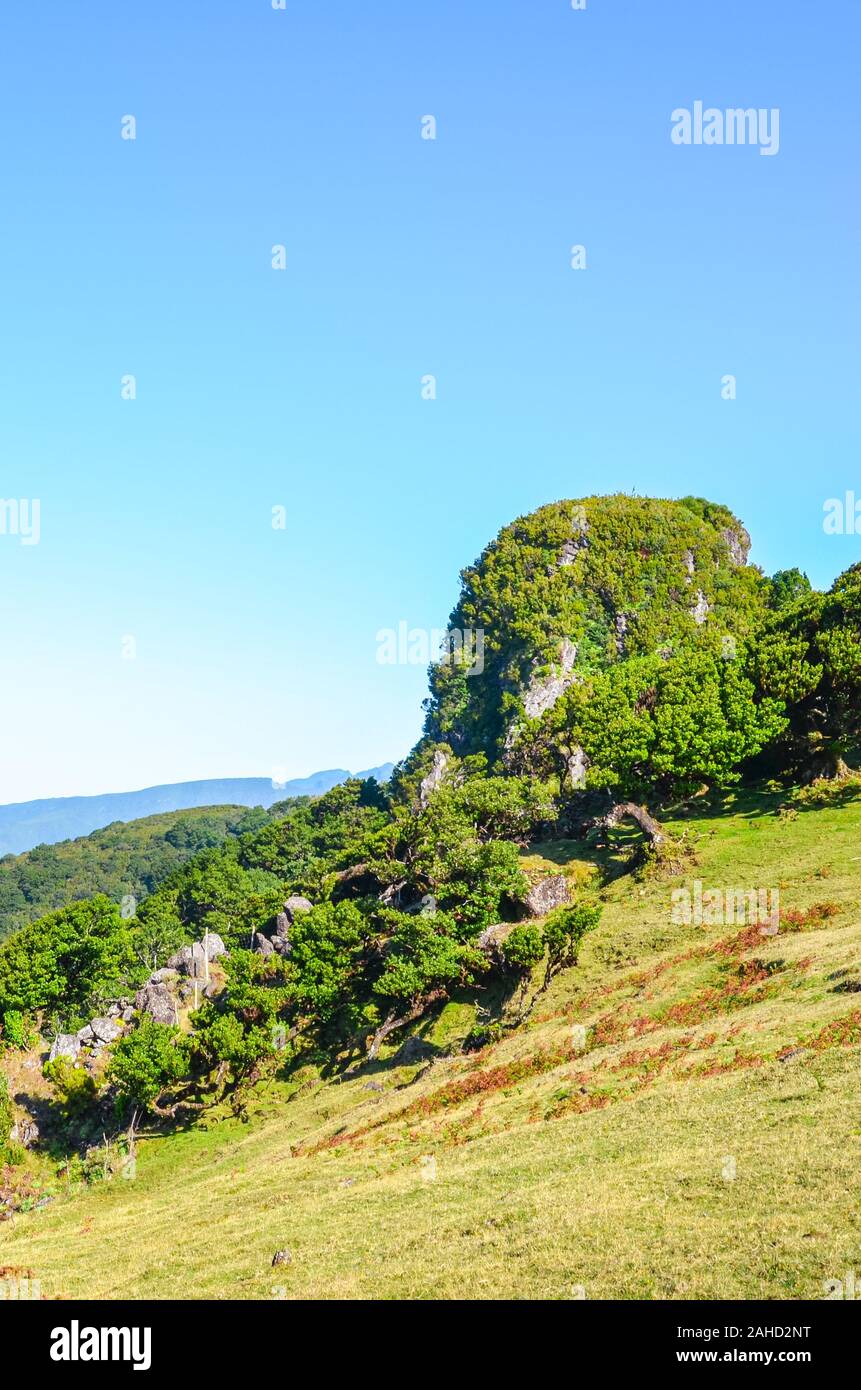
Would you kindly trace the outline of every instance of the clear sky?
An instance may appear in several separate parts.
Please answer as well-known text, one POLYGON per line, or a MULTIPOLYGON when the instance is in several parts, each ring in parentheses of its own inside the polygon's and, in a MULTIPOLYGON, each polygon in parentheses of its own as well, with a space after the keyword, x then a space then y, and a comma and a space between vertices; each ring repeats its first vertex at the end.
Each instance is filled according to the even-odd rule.
POLYGON ((821 586, 861 556, 861 536, 823 534, 823 501, 861 486, 859 458, 859 51, 861 7, 856 0, 591 0, 578 12, 565 0, 287 0, 283 12, 266 0, 5 1, 0 19, 0 497, 40 500, 40 543, 26 546, 7 520, 0 541, 1 802, 226 775, 299 775, 332 765, 359 768, 403 755, 419 733, 425 669, 377 664, 379 629, 442 627, 457 597, 458 573, 508 520, 549 500, 620 490, 671 497, 693 492, 729 504, 754 536, 753 559, 769 571, 798 564, 821 586), (700 100, 716 108, 780 108, 780 149, 673 144, 670 113, 700 100), (571 269, 571 246, 586 246, 586 270, 571 269), (273 245, 286 246, 286 270, 271 269, 273 245), (721 399, 724 375, 737 377, 737 399, 721 399), (437 399, 421 399, 425 375, 437 377, 437 399), (121 398, 121 379, 136 377, 136 400, 121 398), (437 119, 436 140, 420 138, 426 115, 437 119), (126 115, 136 117, 136 140, 120 138, 126 115))

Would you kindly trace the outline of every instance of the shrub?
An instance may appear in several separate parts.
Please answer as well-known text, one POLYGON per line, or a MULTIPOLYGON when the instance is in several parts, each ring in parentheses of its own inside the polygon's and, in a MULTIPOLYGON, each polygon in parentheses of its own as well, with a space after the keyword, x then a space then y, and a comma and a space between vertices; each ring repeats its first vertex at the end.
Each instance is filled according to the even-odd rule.
POLYGON ((80 1067, 76 1067, 69 1058, 60 1056, 45 1065, 42 1073, 52 1086, 55 1099, 59 1106, 64 1119, 71 1124, 79 1123, 90 1110, 96 1098, 97 1092, 96 1083, 90 1074, 80 1067))
POLYGON ((26 1049, 31 1045, 32 1039, 31 1031, 28 1027, 24 1015, 18 1010, 7 1010, 2 1016, 2 1040, 5 1046, 26 1049))
POLYGON ((0 1162, 11 1163, 13 1146, 10 1136, 14 1121, 14 1108, 9 1092, 6 1077, 0 1072, 0 1162))
POLYGON ((109 1083, 116 1087, 119 1107, 133 1105, 152 1110, 164 1090, 184 1076, 187 1070, 187 1043, 178 1037, 178 1029, 145 1018, 134 1032, 129 1033, 118 1042, 113 1052, 107 1074, 109 1083))
POLYGON ((503 954, 506 963, 518 972, 528 973, 543 957, 545 948, 541 932, 537 925, 529 923, 514 927, 503 944, 503 954))

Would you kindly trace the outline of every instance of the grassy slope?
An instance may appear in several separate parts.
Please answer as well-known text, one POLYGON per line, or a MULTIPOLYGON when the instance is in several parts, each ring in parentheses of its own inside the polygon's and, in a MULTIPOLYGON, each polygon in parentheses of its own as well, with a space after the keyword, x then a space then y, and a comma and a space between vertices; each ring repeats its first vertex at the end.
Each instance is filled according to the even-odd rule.
MULTIPOLYGON (((836 987, 861 978, 861 801, 780 819, 765 794, 725 804, 678 826, 696 835, 696 863, 685 872, 710 887, 779 887, 784 908, 804 913, 823 900, 840 906, 835 916, 808 916, 768 938, 730 927, 700 928, 672 924, 669 892, 683 880, 616 878, 607 890, 604 920, 584 946, 580 967, 557 980, 525 1029, 477 1056, 453 1055, 410 1069, 383 1063, 342 1085, 325 1084, 309 1068, 301 1086, 274 1082, 256 1094, 249 1123, 229 1121, 140 1145, 137 1180, 94 1186, 0 1227, 0 1264, 31 1266, 49 1294, 91 1297, 243 1298, 576 1297, 582 1285, 587 1298, 823 1297, 823 1281, 861 1267, 858 1088, 861 1077, 861 997, 836 987), (572 1023, 589 1026, 586 1052, 574 1051, 572 1023), (290 1248, 292 1263, 270 1269, 273 1252, 290 1248)), ((472 1023, 472 1006, 452 1004, 424 1032, 437 1043, 453 1042, 472 1023)), ((543 848, 549 858, 568 858, 559 846, 543 848)))
POLYGON ((227 838, 231 830, 249 811, 240 806, 210 806, 154 815, 132 822, 118 822, 80 838, 42 846, 22 854, 0 858, 0 942, 13 931, 66 904, 102 892, 118 900, 125 894, 134 894, 139 900, 167 874, 187 861, 194 851, 176 848, 165 839, 166 834, 179 823, 210 825, 219 842, 227 838))

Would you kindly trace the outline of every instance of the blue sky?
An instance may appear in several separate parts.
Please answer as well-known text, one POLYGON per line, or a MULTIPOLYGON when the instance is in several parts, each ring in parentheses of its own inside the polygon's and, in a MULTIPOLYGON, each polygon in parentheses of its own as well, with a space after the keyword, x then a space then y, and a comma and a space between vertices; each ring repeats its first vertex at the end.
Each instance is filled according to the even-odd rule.
POLYGON ((405 753, 420 731, 423 667, 378 665, 376 633, 384 627, 442 627, 457 597, 457 574, 510 519, 549 500, 611 491, 708 496, 732 506, 754 536, 753 559, 769 572, 798 563, 821 586, 861 556, 861 537, 823 534, 823 501, 861 486, 859 455, 858 5, 852 0, 727 0, 707 7, 684 0, 589 0, 583 12, 563 0, 439 0, 424 6, 397 0, 292 0, 279 12, 266 0, 128 3, 7 0, 0 23, 2 332, 0 348, 0 497, 41 500, 40 543, 0 534, 3 724, 0 801, 125 789, 165 781, 368 766, 405 753), (671 111, 694 104, 780 109, 780 150, 673 145, 671 111), (586 246, 587 270, 570 269, 571 245, 586 246), (737 400, 721 399, 721 377, 737 376, 737 400), (272 245, 286 246, 286 271, 271 269, 272 245), (137 399, 120 399, 123 375, 135 374, 137 399), (437 377, 437 400, 421 399, 423 375, 437 377), (121 118, 135 115, 137 139, 121 140, 121 118), (437 140, 421 139, 421 118, 436 117, 437 140), (272 507, 285 507, 285 529, 272 530, 272 507))

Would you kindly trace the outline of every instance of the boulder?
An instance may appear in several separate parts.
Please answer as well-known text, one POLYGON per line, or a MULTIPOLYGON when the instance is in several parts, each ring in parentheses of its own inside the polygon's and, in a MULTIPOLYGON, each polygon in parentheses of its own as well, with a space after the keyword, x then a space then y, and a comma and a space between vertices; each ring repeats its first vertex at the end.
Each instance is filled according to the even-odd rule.
POLYGON ((30 1148, 38 1141, 40 1133, 37 1123, 29 1118, 20 1120, 13 1126, 10 1136, 11 1141, 20 1144, 25 1148, 30 1148))
POLYGON ((148 982, 150 984, 169 984, 175 982, 178 977, 176 969, 170 968, 163 968, 153 972, 150 976, 148 982))
POLYGON ((150 983, 137 993, 135 1000, 136 1006, 139 1011, 149 1015, 155 1022, 172 1025, 176 1023, 176 1010, 173 996, 164 983, 150 983))
POLYGON ((256 952, 264 956, 270 956, 274 951, 274 947, 272 941, 261 933, 256 933, 254 938, 255 942, 254 948, 256 952))
POLYGON ((204 939, 203 944, 210 962, 229 954, 226 946, 222 938, 217 933, 211 932, 204 939))
POLYGON ((543 916, 556 908, 566 904, 571 900, 567 881, 563 875, 552 875, 541 880, 531 888, 526 897, 525 904, 530 917, 543 916))
POLYGON ((116 1040, 122 1033, 122 1027, 113 1019, 109 1017, 100 1017, 92 1020, 89 1026, 97 1043, 107 1044, 116 1040))
POLYGON ((133 1006, 129 1006, 124 1008, 121 1015, 123 1022, 127 1023, 133 1020, 135 1013, 135 1009, 133 1006))
POLYGON ((55 1039, 50 1049, 49 1062, 53 1061, 58 1057, 65 1057, 75 1061, 80 1050, 80 1044, 76 1035, 66 1035, 60 1034, 55 1039))
POLYGON ((499 961, 502 957, 502 947, 505 940, 513 929, 515 923, 499 923, 485 928, 477 938, 476 945, 491 961, 499 961))
POLYGON ((283 914, 287 919, 288 925, 293 923, 297 914, 312 911, 313 905, 306 897, 294 894, 289 897, 285 902, 283 908, 283 914))
POLYGON ((192 978, 204 978, 208 958, 201 943, 196 942, 191 945, 185 945, 168 959, 166 963, 166 968, 192 978))
POLYGON ((91 1025, 88 1024, 78 1031, 77 1036, 78 1041, 81 1046, 89 1046, 95 1041, 95 1035, 91 1025))
POLYGON ((205 965, 228 953, 222 938, 216 933, 210 933, 204 939, 182 947, 167 960, 166 968, 194 978, 203 978, 206 973, 205 965))

